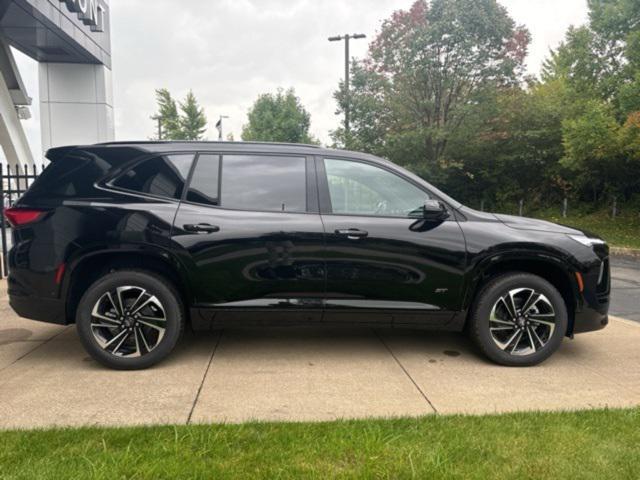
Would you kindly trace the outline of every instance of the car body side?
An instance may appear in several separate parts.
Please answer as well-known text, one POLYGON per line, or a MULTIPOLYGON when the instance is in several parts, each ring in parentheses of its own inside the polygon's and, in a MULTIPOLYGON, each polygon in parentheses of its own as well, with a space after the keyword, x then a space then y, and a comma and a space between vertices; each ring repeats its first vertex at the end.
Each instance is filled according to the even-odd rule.
POLYGON ((174 284, 182 296, 193 329, 208 329, 245 319, 258 322, 350 322, 462 331, 477 294, 491 277, 511 271, 525 271, 547 278, 560 292, 566 301, 570 320, 567 335, 600 329, 606 325, 609 298, 607 246, 585 247, 568 236, 582 232, 555 224, 483 213, 464 207, 415 175, 387 161, 364 154, 300 146, 236 144, 231 143, 195 144, 132 143, 89 146, 54 150, 49 154, 55 163, 62 158, 79 162, 77 175, 82 175, 86 185, 79 191, 53 194, 37 182, 16 205, 21 208, 37 208, 49 211, 43 220, 13 231, 14 243, 10 255, 9 293, 11 306, 23 317, 60 324, 75 322, 75 309, 84 290, 101 275, 118 268, 137 268, 156 272, 174 284), (307 181, 311 193, 307 211, 287 218, 292 224, 277 231, 263 233, 259 244, 251 241, 251 228, 271 213, 217 209, 216 215, 237 218, 242 228, 213 235, 211 242, 186 234, 176 222, 178 214, 197 219, 203 207, 182 201, 124 191, 111 186, 109 182, 139 162, 156 155, 200 153, 274 155, 290 154, 307 158, 307 181), (397 237, 405 223, 375 218, 343 219, 333 216, 323 197, 321 162, 325 157, 364 162, 389 170, 445 204, 450 214, 443 227, 412 220, 409 229, 426 238, 439 236, 437 244, 413 251, 409 242, 388 241, 397 237), (334 239, 328 226, 340 221, 377 225, 377 235, 362 245, 335 248, 344 253, 341 263, 326 254, 334 239), (400 294, 392 288, 358 304, 358 295, 349 296, 350 281, 367 282, 367 275, 380 276, 380 283, 371 282, 373 292, 387 277, 415 293, 404 310, 400 294), (217 259, 221 274, 202 269, 201 251, 225 250, 217 259), (244 272, 236 278, 228 275, 235 263, 228 261, 229 254, 239 254, 244 272), (343 262, 355 258, 367 267, 360 272, 351 264, 346 271, 343 262), (429 288, 428 302, 419 303, 416 288, 429 288), (373 251, 382 244, 387 256, 377 260, 373 251), (215 289, 215 282, 224 286, 224 296, 203 289, 215 289), (279 281, 278 291, 263 287, 275 283, 273 275, 279 281), (602 264, 607 268, 605 283, 602 279, 602 264), (326 280, 335 271, 336 283, 326 280), (336 296, 328 295, 335 285, 336 296))

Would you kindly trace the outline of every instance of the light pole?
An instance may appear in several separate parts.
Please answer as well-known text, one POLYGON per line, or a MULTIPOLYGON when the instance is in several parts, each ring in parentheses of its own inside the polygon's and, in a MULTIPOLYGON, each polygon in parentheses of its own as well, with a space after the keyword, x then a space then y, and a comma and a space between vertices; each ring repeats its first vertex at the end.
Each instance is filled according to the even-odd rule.
POLYGON ((345 41, 345 78, 344 82, 345 88, 345 142, 348 141, 350 130, 350 39, 362 39, 366 38, 366 34, 346 34, 342 36, 333 36, 328 39, 330 42, 345 41))
POLYGON ((216 127, 219 133, 219 138, 218 136, 219 141, 222 141, 223 139, 223 119, 227 119, 230 117, 228 116, 221 115, 217 124, 216 123, 216 127))

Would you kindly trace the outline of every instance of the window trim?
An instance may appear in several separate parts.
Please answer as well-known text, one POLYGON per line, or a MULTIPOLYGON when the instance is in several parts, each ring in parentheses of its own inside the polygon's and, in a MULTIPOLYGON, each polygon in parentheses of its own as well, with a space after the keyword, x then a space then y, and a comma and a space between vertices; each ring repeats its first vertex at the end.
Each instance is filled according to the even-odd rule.
POLYGON ((223 162, 222 159, 224 155, 216 152, 199 151, 195 153, 194 160, 190 171, 185 183, 185 187, 180 201, 182 203, 212 207, 218 207, 221 205, 212 205, 188 201, 187 196, 190 189, 192 180, 201 156, 215 156, 219 157, 218 162, 218 186, 217 184, 218 203, 221 203, 222 189, 221 190, 222 178, 222 166, 223 162))
POLYGON ((193 163, 191 172, 181 202, 185 204, 227 211, 250 212, 280 214, 315 215, 320 214, 318 187, 316 174, 315 161, 314 157, 306 154, 266 152, 246 151, 223 152, 219 151, 198 151, 196 154, 196 159, 193 163), (245 209, 225 207, 222 204, 222 185, 224 158, 226 156, 245 156, 282 157, 299 158, 305 160, 305 174, 306 210, 298 212, 251 209, 245 209), (218 189, 220 205, 212 205, 189 201, 186 198, 186 193, 190 188, 191 179, 194 174, 200 155, 216 155, 222 157, 219 167, 218 189))
POLYGON ((375 167, 394 175, 414 186, 423 192, 431 198, 441 201, 446 207, 451 216, 446 221, 450 221, 454 219, 453 214, 454 210, 449 204, 423 185, 384 164, 369 160, 337 155, 327 156, 323 155, 315 157, 318 182, 320 209, 321 215, 328 216, 351 217, 373 218, 404 219, 414 221, 419 220, 419 217, 370 214, 356 213, 334 213, 332 205, 327 173, 326 170, 324 160, 334 160, 359 163, 375 167))

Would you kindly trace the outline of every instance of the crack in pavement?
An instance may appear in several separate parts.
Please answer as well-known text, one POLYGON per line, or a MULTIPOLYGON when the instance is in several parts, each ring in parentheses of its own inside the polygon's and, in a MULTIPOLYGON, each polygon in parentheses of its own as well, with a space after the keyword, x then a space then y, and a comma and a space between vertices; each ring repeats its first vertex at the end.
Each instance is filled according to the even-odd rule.
POLYGON ((224 331, 221 331, 216 342, 214 346, 208 363, 206 368, 201 382, 198 389, 189 413, 186 423, 187 425, 191 424, 192 419, 194 411, 200 396, 206 379, 210 369, 216 352, 221 342, 224 331))

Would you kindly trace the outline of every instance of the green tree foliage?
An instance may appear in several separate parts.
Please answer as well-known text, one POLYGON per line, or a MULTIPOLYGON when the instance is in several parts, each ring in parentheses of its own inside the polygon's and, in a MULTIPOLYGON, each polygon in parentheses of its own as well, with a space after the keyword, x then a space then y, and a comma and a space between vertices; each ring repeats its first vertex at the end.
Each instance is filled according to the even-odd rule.
POLYGON ((207 120, 203 109, 199 106, 196 98, 190 90, 184 101, 180 103, 180 108, 168 90, 163 88, 156 90, 156 97, 158 108, 158 113, 151 118, 160 124, 161 133, 159 140, 202 140, 206 130, 207 120))
POLYGON ((195 141, 202 140, 206 131, 207 119, 203 110, 198 104, 197 100, 192 91, 189 91, 184 101, 180 105, 180 109, 182 113, 180 120, 180 127, 182 135, 185 140, 195 141))
MULTIPOLYGON (((563 42, 546 60, 539 79, 523 77, 523 65, 530 39, 527 30, 516 26, 496 0, 417 0, 409 10, 396 12, 384 22, 364 61, 353 61, 352 87, 350 93, 351 135, 340 128, 332 133, 336 144, 381 155, 408 167, 471 205, 500 206, 526 198, 529 203, 559 202, 565 196, 599 202, 607 201, 612 194, 621 200, 640 199, 640 2, 636 0, 589 0, 589 24, 568 30, 563 42)), ((348 99, 342 83, 335 94, 341 115, 348 99)))
POLYGON ((243 141, 264 141, 294 143, 317 143, 309 134, 310 124, 310 115, 301 103, 300 99, 295 94, 294 88, 286 91, 280 89, 274 94, 268 93, 259 96, 248 113, 248 122, 243 128, 242 137, 243 141))
POLYGON ((168 90, 163 88, 156 90, 156 99, 158 107, 158 112, 152 119, 160 122, 161 136, 158 140, 167 139, 179 139, 181 136, 181 124, 177 104, 168 90))
MULTIPOLYGON (((520 77, 530 35, 523 27, 516 27, 504 8, 493 0, 417 0, 410 9, 395 12, 390 19, 384 21, 380 32, 371 44, 368 57, 363 61, 354 65, 353 88, 351 92, 353 121, 351 134, 348 138, 343 128, 333 133, 337 143, 357 148, 364 146, 379 153, 385 153, 404 164, 413 166, 418 171, 433 174, 443 159, 451 136, 459 129, 472 104, 485 90, 515 85, 520 77), (373 144, 369 143, 372 137, 379 137, 373 144)), ((348 100, 343 84, 335 95, 342 113, 348 100)))

